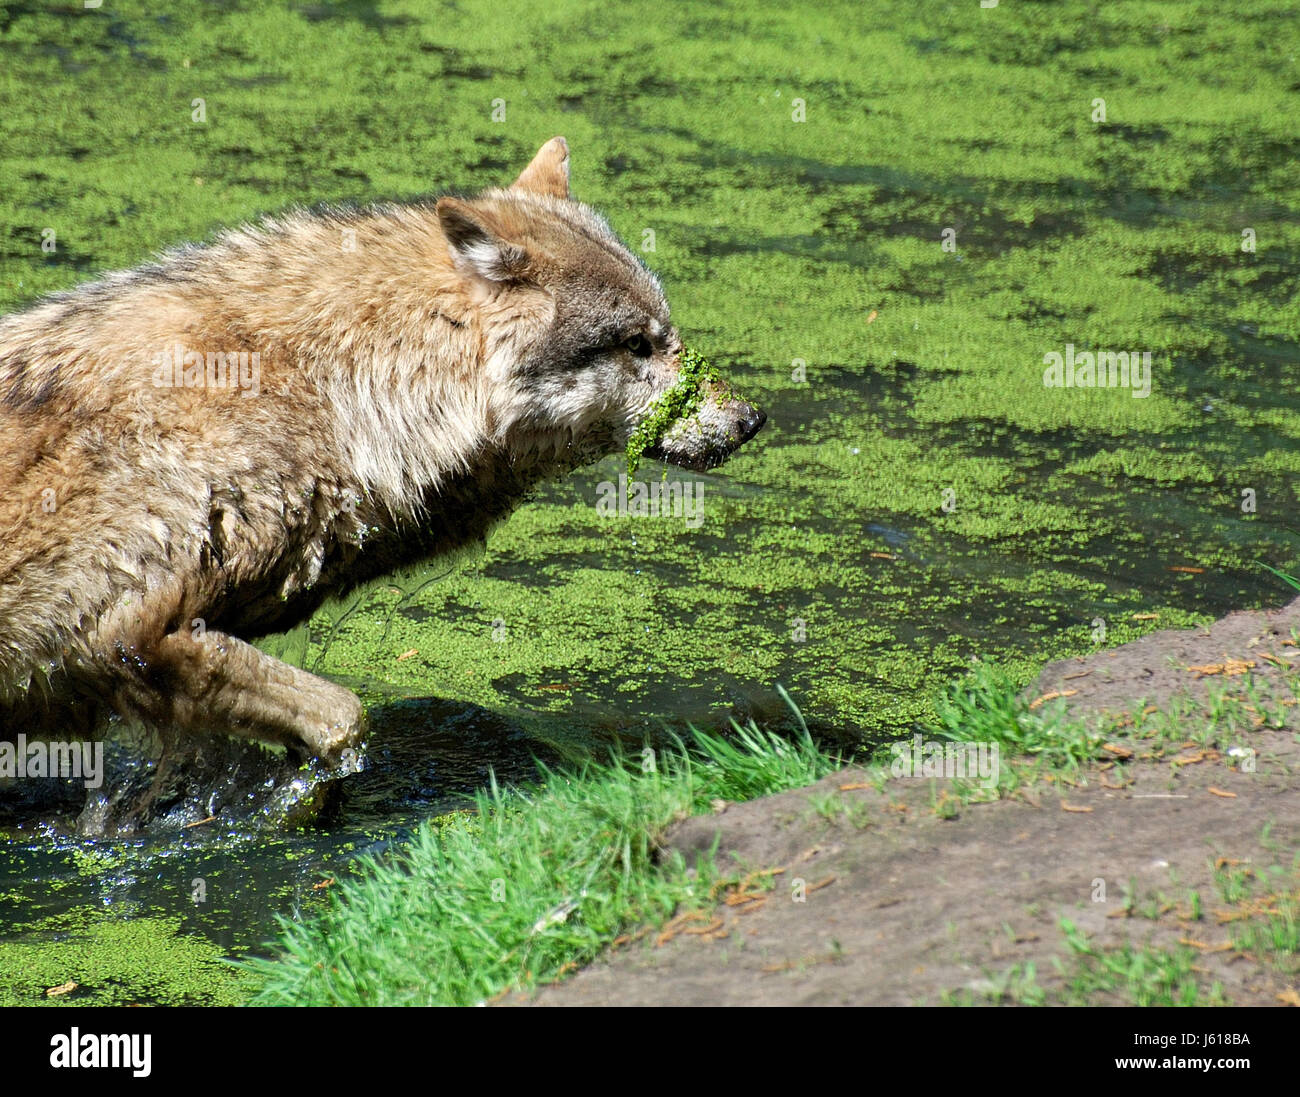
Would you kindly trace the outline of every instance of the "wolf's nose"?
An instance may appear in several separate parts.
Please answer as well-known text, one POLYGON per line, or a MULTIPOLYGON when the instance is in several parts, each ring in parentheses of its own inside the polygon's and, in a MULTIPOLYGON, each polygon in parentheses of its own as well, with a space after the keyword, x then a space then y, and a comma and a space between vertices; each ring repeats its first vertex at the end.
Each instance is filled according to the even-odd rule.
POLYGON ((767 420, 766 413, 756 408, 749 408, 746 413, 739 419, 737 425, 741 444, 750 440, 760 430, 767 420))

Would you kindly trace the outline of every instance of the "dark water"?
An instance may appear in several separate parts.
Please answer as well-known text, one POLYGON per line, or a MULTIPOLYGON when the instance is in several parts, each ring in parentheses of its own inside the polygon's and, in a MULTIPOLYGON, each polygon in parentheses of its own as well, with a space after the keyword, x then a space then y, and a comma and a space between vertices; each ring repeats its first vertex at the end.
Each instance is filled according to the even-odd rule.
MULTIPOLYGON (((294 827, 251 808, 242 811, 231 787, 222 786, 227 805, 208 823, 201 790, 190 801, 179 801, 136 836, 89 840, 74 834, 76 805, 66 814, 39 822, 8 820, 7 842, 0 846, 0 930, 79 910, 99 910, 116 918, 146 913, 181 916, 183 930, 199 932, 234 952, 259 944, 272 928, 271 911, 294 914, 327 872, 337 872, 358 857, 381 855, 427 817, 463 809, 472 791, 487 786, 492 773, 504 785, 527 781, 536 774, 535 758, 553 762, 557 759, 498 716, 480 709, 423 698, 397 699, 371 709, 372 731, 362 770, 328 786, 333 791, 314 823, 294 827), (87 871, 87 857, 103 856, 110 867, 87 871), (25 897, 21 906, 6 901, 18 891, 25 897)), ((241 756, 243 793, 259 805, 266 801, 252 751, 241 756)), ((137 763, 119 757, 109 764, 119 782, 137 763)), ((262 774, 275 771, 275 758, 267 756, 262 774)))

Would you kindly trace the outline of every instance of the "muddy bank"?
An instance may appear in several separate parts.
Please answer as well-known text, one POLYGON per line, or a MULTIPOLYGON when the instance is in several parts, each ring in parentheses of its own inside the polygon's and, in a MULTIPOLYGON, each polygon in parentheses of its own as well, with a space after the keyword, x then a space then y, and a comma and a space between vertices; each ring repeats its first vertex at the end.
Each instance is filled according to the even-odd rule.
POLYGON ((1186 742, 1145 749, 1142 736, 1126 742, 1122 727, 1103 754, 1126 764, 1099 761, 1080 772, 1024 788, 1013 798, 954 807, 934 781, 918 778, 893 779, 877 790, 857 770, 842 770, 810 788, 726 808, 715 816, 686 820, 669 833, 666 844, 690 857, 717 844, 719 865, 752 873, 743 889, 732 889, 711 912, 621 946, 606 959, 528 999, 542 1005, 649 1004, 907 1004, 953 1002, 1087 1000, 1101 1004, 1131 1003, 1135 984, 1161 994, 1153 954, 1182 957, 1178 994, 1194 986, 1201 1001, 1300 1006, 1293 941, 1300 843, 1296 685, 1299 599, 1280 611, 1235 613, 1205 629, 1157 632, 1112 651, 1050 664, 1035 683, 1034 698, 1059 692, 1070 716, 1096 720, 1139 715, 1144 704, 1185 708, 1186 742), (1280 728, 1263 719, 1243 735, 1253 758, 1200 737, 1235 697, 1260 711, 1284 714, 1280 728), (1062 918, 1071 922, 1098 960, 1068 948, 1062 918), (1136 981, 1097 975, 1110 967, 1140 972, 1136 981))

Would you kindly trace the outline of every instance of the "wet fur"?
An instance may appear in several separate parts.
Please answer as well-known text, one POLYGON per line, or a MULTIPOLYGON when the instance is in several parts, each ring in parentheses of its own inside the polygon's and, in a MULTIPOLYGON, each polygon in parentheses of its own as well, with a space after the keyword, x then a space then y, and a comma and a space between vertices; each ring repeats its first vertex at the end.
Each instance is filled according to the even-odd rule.
MULTIPOLYGON (((592 210, 568 198, 568 150, 560 138, 547 143, 513 186, 478 196, 356 210, 297 212, 165 254, 155 262, 52 297, 0 321, 0 668, 0 731, 12 733, 47 724, 88 730, 109 710, 152 723, 271 739, 331 758, 362 735, 361 709, 345 691, 269 659, 235 639, 289 628, 310 616, 323 600, 396 568, 476 542, 540 480, 619 449, 657 395, 673 383, 680 344, 658 283, 592 210), (190 351, 259 354, 260 392, 247 397, 237 388, 159 388, 153 382, 155 355, 180 343, 190 351), (607 349, 634 327, 654 340, 647 359, 607 349)), ((694 449, 731 450, 751 408, 716 403, 717 436, 689 442, 694 449)))

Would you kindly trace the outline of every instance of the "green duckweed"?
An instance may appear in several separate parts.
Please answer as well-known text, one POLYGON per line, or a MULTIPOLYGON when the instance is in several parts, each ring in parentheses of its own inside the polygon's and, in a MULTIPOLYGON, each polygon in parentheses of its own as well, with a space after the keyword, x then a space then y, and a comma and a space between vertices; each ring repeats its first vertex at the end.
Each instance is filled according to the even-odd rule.
POLYGON ((703 400, 705 387, 708 383, 719 384, 720 380, 714 368, 705 358, 692 348, 685 348, 680 355, 680 374, 676 384, 656 400, 647 416, 629 439, 626 450, 628 477, 634 475, 646 450, 658 444, 676 422, 692 416, 703 400))

